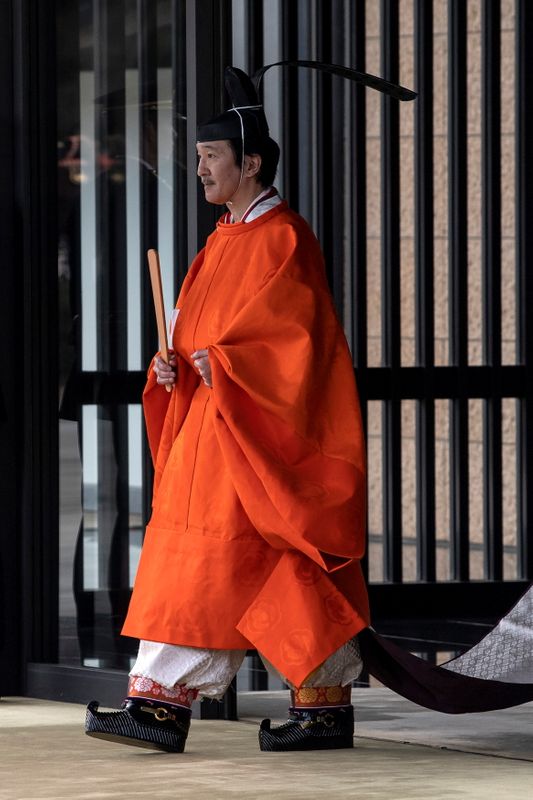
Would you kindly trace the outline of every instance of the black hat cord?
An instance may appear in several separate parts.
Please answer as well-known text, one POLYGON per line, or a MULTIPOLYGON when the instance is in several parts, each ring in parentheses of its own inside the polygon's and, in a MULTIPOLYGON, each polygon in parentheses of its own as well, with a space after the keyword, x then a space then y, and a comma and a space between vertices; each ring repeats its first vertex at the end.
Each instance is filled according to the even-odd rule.
MULTIPOLYGON (((241 165, 239 181, 235 192, 230 196, 233 197, 236 195, 240 188, 242 183, 244 172, 244 125, 241 113, 240 112, 241 109, 247 108, 246 106, 236 107, 237 106, 232 106, 231 110, 236 112, 239 118, 241 131, 242 152, 241 155, 241 165)), ((233 202, 230 198, 225 204, 232 207, 233 202)), ((248 108, 252 108, 252 106, 248 106, 248 108)))
MULTIPOLYGON (((238 186, 232 196, 233 198, 237 193, 241 186, 244 174, 245 143, 244 128, 244 124, 240 110, 256 110, 262 108, 262 104, 255 104, 253 105, 245 105, 237 106, 233 105, 228 111, 235 111, 239 117, 241 132, 242 151, 241 156, 241 168, 238 186)), ((234 205, 231 199, 226 202, 226 205, 234 205)))

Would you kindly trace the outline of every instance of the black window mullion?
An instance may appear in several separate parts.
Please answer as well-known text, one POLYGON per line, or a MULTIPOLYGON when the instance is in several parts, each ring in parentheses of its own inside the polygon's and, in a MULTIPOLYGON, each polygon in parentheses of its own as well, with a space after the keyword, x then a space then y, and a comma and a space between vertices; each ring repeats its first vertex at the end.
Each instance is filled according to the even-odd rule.
MULTIPOLYGON (((492 367, 493 385, 497 382, 501 364, 501 159, 500 44, 501 12, 499 4, 484 0, 482 10, 482 254, 484 326, 483 333, 484 361, 492 367)), ((492 395, 483 405, 484 453, 483 465, 484 477, 484 487, 483 496, 485 545, 484 550, 485 576, 492 580, 501 580, 503 576, 502 479, 502 406, 499 388, 495 386, 492 395)))
POLYGON ((468 357, 468 269, 467 246, 467 122, 466 107, 467 85, 467 13, 466 4, 461 0, 448 0, 448 57, 449 61, 448 76, 449 107, 448 112, 448 146, 449 214, 448 219, 450 304, 449 315, 450 337, 450 363, 458 367, 462 377, 460 381, 461 395, 450 401, 450 462, 451 578, 455 580, 469 580, 469 415, 468 398, 464 390, 468 357))
POLYGON ((143 364, 148 364, 157 347, 157 337, 150 285, 146 263, 146 254, 148 249, 158 247, 158 199, 157 168, 158 164, 157 139, 158 122, 157 113, 158 94, 157 89, 157 5, 149 0, 137 0, 137 53, 139 109, 139 162, 141 166, 140 175, 139 198, 141 220, 140 235, 141 283, 143 312, 142 317, 145 324, 145 335, 143 339, 143 364))
POLYGON ((533 5, 529 0, 516 0, 516 181, 517 307, 518 311, 517 348, 518 362, 526 368, 526 392, 518 402, 517 440, 518 508, 518 567, 519 577, 531 580, 533 576, 533 494, 530 487, 533 477, 533 294, 533 230, 532 226, 533 212, 533 84, 531 77, 533 69, 533 5))
MULTIPOLYGON (((136 60, 138 73, 139 123, 139 207, 140 219, 139 252, 141 281, 141 300, 143 327, 142 334, 142 364, 146 369, 158 346, 156 324, 146 258, 147 249, 158 247, 158 231, 157 148, 157 19, 156 14, 157 6, 149 0, 137 0, 137 45, 136 60)), ((152 461, 147 442, 143 438, 143 524, 147 524, 151 512, 152 470, 152 461)))
MULTIPOLYGON (((400 230, 399 211, 400 207, 399 140, 399 110, 397 102, 383 94, 381 101, 381 252, 382 286, 382 350, 384 363, 392 368, 393 382, 401 367, 400 280, 400 230)), ((383 403, 383 461, 384 579, 400 582, 402 578, 401 437, 401 402, 392 396, 383 403)), ((381 0, 381 60, 383 77, 393 82, 398 82, 399 72, 399 9, 397 0, 381 0)))
POLYGON ((256 70, 261 68, 264 64, 263 53, 263 0, 254 0, 254 2, 246 5, 245 10, 247 29, 247 42, 248 46, 247 61, 247 66, 249 74, 253 74, 256 70))
MULTIPOLYGON (((415 270, 416 292, 416 364, 430 369, 425 373, 429 382, 434 360, 434 268, 433 133, 433 3, 426 0, 417 0, 415 7, 415 70, 418 94, 415 110, 415 270)), ((428 396, 416 402, 416 475, 417 531, 417 576, 419 580, 431 581, 436 579, 435 544, 435 412, 431 389, 428 385, 428 396)))
POLYGON ((94 5, 95 138, 100 153, 110 166, 102 167, 97 164, 96 181, 96 233, 98 341, 98 368, 104 372, 123 368, 127 352, 125 330, 126 321, 124 312, 125 292, 125 209, 124 188, 120 181, 116 180, 115 163, 123 170, 124 164, 119 163, 124 154, 120 149, 118 142, 125 143, 125 48, 124 25, 125 5, 123 0, 112 3, 108 0, 95 0, 94 5))
POLYGON ((229 22, 231 7, 229 0, 185 0, 186 78, 186 107, 187 113, 186 132, 187 200, 187 225, 188 261, 192 260, 214 228, 219 214, 219 208, 206 203, 203 190, 196 174, 197 163, 196 142, 197 126, 221 111, 225 105, 224 84, 224 67, 229 64, 231 49, 229 42, 229 22))
MULTIPOLYGON (((127 368, 127 255, 124 243, 126 237, 125 152, 126 142, 125 119, 125 80, 126 58, 125 23, 126 5, 125 0, 94 0, 95 103, 97 156, 102 155, 102 165, 96 164, 96 222, 98 370, 110 373, 127 368)), ((128 422, 127 407, 114 403, 98 406, 97 444, 98 471, 97 475, 98 565, 99 585, 107 590, 129 585, 128 553, 127 544, 129 528, 128 422)))

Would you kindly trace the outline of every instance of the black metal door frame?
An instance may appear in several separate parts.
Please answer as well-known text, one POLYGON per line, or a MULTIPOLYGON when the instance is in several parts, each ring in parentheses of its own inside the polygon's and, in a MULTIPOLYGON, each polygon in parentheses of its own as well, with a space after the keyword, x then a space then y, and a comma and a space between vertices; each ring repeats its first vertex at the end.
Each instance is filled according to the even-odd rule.
POLYGON ((2 693, 22 693, 26 690, 24 665, 31 657, 53 661, 57 653, 58 572, 57 393, 56 301, 57 255, 55 204, 55 18, 49 9, 28 0, 1 3, 2 28, 1 82, 5 92, 2 108, 1 144, 3 201, 1 218, 3 265, 3 281, 0 303, 2 334, 2 444, 0 448, 2 513, 0 680, 2 693))

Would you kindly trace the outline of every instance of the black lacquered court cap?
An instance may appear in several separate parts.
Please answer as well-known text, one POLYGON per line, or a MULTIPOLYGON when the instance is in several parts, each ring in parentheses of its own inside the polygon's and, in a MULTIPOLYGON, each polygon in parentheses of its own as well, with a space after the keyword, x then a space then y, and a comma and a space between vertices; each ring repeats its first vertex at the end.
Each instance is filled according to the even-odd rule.
POLYGON ((199 126, 197 132, 197 142, 205 142, 237 138, 244 138, 248 142, 265 140, 269 138, 269 129, 265 114, 257 91, 248 75, 237 67, 225 67, 225 86, 231 102, 231 108, 216 116, 199 126))
POLYGON ((200 125, 197 132, 197 142, 204 142, 234 138, 241 138, 247 141, 263 141, 269 138, 269 128, 259 94, 260 83, 265 72, 274 66, 309 68, 345 78, 381 92, 397 100, 404 101, 412 100, 417 96, 414 91, 376 76, 339 65, 305 60, 288 60, 265 65, 255 73, 252 79, 243 71, 235 67, 225 67, 225 85, 232 107, 200 125))

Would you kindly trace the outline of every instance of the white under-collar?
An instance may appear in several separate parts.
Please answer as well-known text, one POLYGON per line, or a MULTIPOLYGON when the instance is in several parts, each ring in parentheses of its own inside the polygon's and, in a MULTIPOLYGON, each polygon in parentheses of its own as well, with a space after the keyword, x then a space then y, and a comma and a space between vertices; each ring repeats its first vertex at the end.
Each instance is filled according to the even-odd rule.
MULTIPOLYGON (((241 221, 245 223, 250 222, 267 212, 281 203, 282 199, 276 189, 271 186, 262 191, 252 202, 248 207, 243 214, 241 221)), ((234 220, 230 212, 228 213, 227 221, 233 224, 234 220)))

